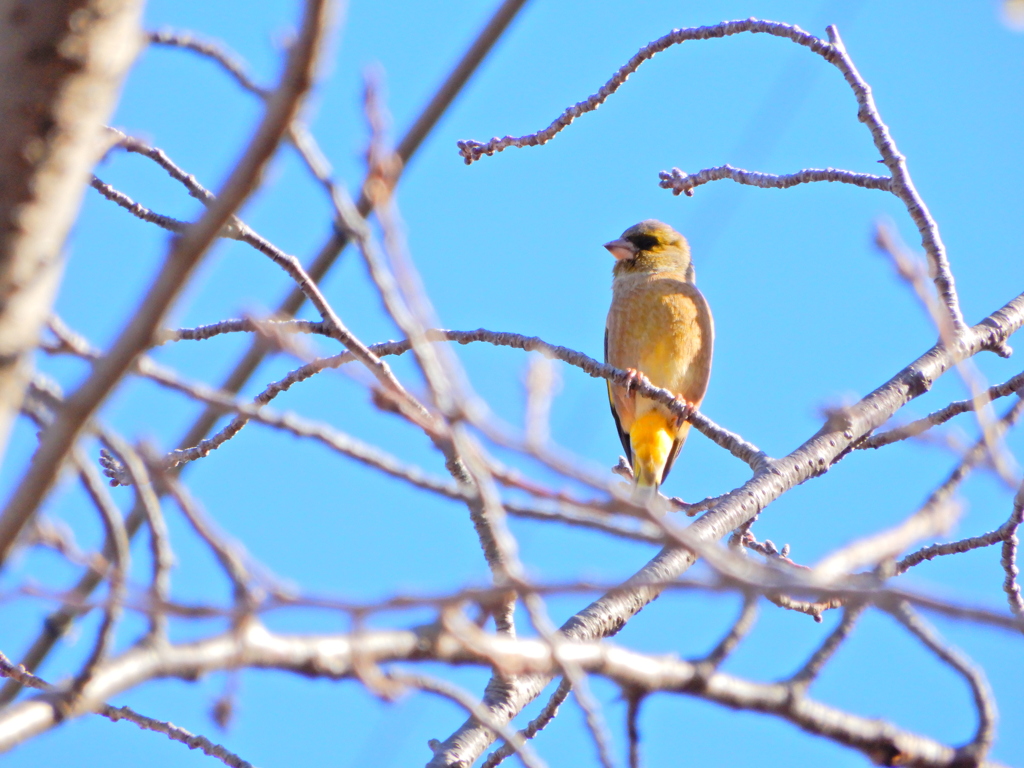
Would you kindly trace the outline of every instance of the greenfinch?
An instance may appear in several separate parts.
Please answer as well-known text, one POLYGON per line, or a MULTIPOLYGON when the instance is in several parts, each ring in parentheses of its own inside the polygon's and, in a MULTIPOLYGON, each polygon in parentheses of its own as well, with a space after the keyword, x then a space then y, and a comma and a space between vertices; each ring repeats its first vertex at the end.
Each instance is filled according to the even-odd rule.
MULTIPOLYGON (((701 404, 709 382, 713 347, 713 321, 707 302, 696 286, 689 246, 685 238, 668 225, 655 220, 646 220, 627 229, 620 238, 603 246, 617 259, 613 270, 612 299, 606 322, 605 361, 614 367, 644 374, 653 385, 669 390, 695 408, 701 404)), ((687 437, 690 425, 669 411, 664 405, 637 395, 628 385, 607 383, 611 409, 621 441, 633 470, 638 497, 653 495, 666 478, 687 437)))

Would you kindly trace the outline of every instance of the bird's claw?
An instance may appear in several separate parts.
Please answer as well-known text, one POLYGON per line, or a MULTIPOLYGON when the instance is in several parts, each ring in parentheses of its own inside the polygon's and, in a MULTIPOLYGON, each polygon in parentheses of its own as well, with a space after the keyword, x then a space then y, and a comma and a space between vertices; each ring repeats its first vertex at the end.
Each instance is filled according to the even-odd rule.
POLYGON ((680 397, 678 397, 675 401, 683 406, 683 412, 677 415, 677 426, 681 426, 690 416, 698 410, 697 404, 680 397))
POLYGON ((626 389, 628 391, 634 390, 641 379, 642 373, 638 370, 634 368, 625 369, 627 376, 623 385, 626 389))

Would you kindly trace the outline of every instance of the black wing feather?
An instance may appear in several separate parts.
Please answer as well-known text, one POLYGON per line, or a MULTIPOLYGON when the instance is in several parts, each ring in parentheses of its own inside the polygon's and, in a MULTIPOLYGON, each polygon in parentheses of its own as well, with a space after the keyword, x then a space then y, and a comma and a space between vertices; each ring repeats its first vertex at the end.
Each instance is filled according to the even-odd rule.
MULTIPOLYGON (((612 397, 611 382, 607 382, 610 408, 621 443, 631 467, 633 462, 630 437, 623 429, 618 415, 615 409, 614 401, 612 397)), ((604 339, 604 357, 606 364, 608 361, 608 331, 606 327, 604 339)), ((678 448, 674 448, 673 459, 678 453, 678 448)))
POLYGON ((676 439, 673 444, 672 448, 665 465, 661 479, 661 483, 664 483, 672 467, 680 453, 682 447, 685 440, 685 439, 676 439))

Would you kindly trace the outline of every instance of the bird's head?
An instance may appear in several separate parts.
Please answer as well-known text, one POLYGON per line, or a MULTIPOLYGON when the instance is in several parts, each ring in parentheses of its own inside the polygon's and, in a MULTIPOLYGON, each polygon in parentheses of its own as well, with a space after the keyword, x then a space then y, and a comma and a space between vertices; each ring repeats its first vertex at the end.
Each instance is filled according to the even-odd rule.
POLYGON ((651 219, 641 222, 627 229, 619 239, 607 243, 603 246, 617 259, 614 269, 615 276, 634 273, 669 271, 683 271, 687 280, 693 281, 693 271, 688 243, 683 236, 671 227, 659 221, 651 219))

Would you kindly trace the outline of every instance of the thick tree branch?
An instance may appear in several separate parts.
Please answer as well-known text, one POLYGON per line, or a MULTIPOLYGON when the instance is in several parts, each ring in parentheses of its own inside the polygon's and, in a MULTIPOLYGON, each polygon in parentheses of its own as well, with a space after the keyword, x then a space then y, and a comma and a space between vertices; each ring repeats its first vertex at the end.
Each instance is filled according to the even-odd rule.
MULTIPOLYGON (((61 250, 78 210, 91 169, 102 153, 102 127, 114 109, 123 78, 141 46, 141 0, 74 0, 70 2, 43 0, 28 3, 6 0, 0 3, 0 169, 0 457, 32 372, 29 356, 49 311, 62 273, 61 250)), ((0 564, 6 553, 0 546, 0 564)))
MULTIPOLYGON (((960 336, 958 345, 951 348, 939 343, 857 404, 831 416, 828 422, 810 439, 786 457, 773 460, 770 469, 757 472, 754 477, 698 519, 686 531, 698 542, 714 542, 753 518, 770 503, 791 488, 826 471, 861 438, 882 424, 907 402, 927 391, 935 379, 959 361, 1006 339, 1024 324, 1024 293, 960 336)), ((624 585, 594 602, 564 624, 561 631, 574 641, 591 640, 612 635, 636 612, 660 594, 661 589, 652 585, 672 579, 687 570, 696 558, 690 550, 667 547, 624 585)), ((431 768, 472 763, 493 739, 490 732, 469 721, 444 742, 445 750, 436 753, 431 768)), ((522 677, 511 682, 501 698, 491 703, 495 711, 511 719, 546 686, 549 678, 543 676, 522 677)))
MULTIPOLYGON (((526 0, 505 0, 498 8, 398 144, 398 154, 406 165, 524 5, 526 0)), ((57 641, 71 625, 78 612, 62 609, 50 616, 25 658, 26 665, 33 668, 42 662, 57 641)), ((257 340, 240 360, 224 383, 223 390, 237 393, 254 372, 269 350, 265 342, 257 340)), ((347 235, 336 230, 327 240, 307 271, 312 281, 319 282, 330 269, 347 244, 347 235)), ((217 406, 207 408, 179 443, 180 448, 192 447, 209 432, 222 412, 217 406)), ((305 300, 304 293, 294 287, 279 307, 278 314, 285 317, 293 316, 305 300)), ((82 576, 73 593, 85 598, 95 587, 100 578, 93 571, 82 576)), ((125 524, 131 538, 142 523, 141 509, 135 508, 125 524)), ((0 704, 17 693, 12 681, 8 681, 0 695, 0 704)), ((368 212, 368 202, 363 197, 357 206, 361 212, 368 212)))
MULTIPOLYGON (((404 661, 428 661, 498 667, 508 674, 548 677, 562 666, 559 655, 586 670, 638 691, 683 693, 728 706, 774 715, 802 729, 858 750, 880 763, 890 763, 898 755, 904 764, 930 768, 952 768, 960 757, 958 750, 884 722, 851 714, 804 696, 793 697, 785 683, 756 683, 719 672, 701 679, 695 664, 669 657, 644 655, 608 643, 572 642, 563 644, 556 653, 545 641, 514 639, 478 633, 470 643, 433 625, 413 630, 364 630, 351 635, 308 637, 276 635, 254 622, 236 631, 194 643, 137 647, 101 666, 84 690, 80 707, 68 714, 73 717, 100 707, 104 701, 149 679, 173 677, 190 679, 217 670, 247 668, 287 670, 308 676, 338 679, 357 677, 359 665, 404 661)), ((0 752, 55 725, 59 721, 51 699, 45 694, 0 711, 0 752)))
POLYGON ((12 495, 0 519, 0 566, 6 560, 18 534, 49 492, 63 463, 86 424, 144 349, 150 345, 162 319, 223 226, 259 183, 261 175, 311 86, 320 45, 327 23, 328 1, 309 0, 299 36, 289 55, 285 73, 248 148, 206 214, 172 247, 161 271, 111 350, 96 367, 91 375, 67 401, 59 417, 47 431, 31 466, 12 495))
MULTIPOLYGON (((857 449, 879 448, 891 443, 919 435, 931 428, 942 424, 958 415, 975 410, 975 398, 966 400, 955 401, 923 418, 870 436, 857 445, 857 449)), ((989 387, 982 398, 987 402, 1016 393, 1024 392, 1024 373, 1020 373, 1003 383, 989 387)))

